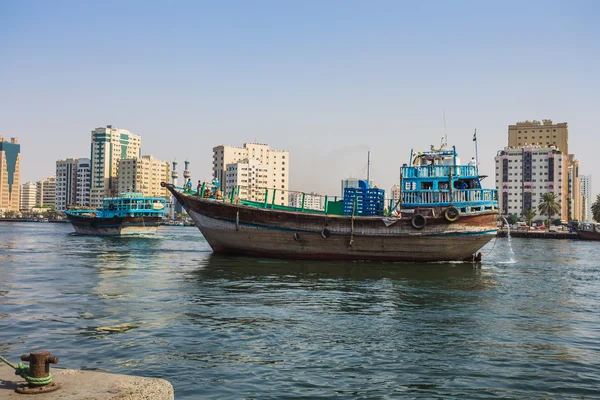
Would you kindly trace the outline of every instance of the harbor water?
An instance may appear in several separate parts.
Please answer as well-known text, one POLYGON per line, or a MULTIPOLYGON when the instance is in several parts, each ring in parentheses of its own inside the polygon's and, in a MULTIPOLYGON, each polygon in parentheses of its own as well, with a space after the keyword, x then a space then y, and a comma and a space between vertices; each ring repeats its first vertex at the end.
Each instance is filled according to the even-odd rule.
POLYGON ((60 367, 165 378, 174 385, 176 399, 275 399, 492 398, 587 398, 600 396, 600 243, 566 240, 512 239, 498 238, 483 248, 484 259, 479 269, 463 263, 407 264, 359 262, 303 262, 216 256, 195 227, 160 227, 155 237, 107 238, 74 235, 69 224, 33 223, 0 223, 0 354, 16 362, 23 353, 44 349, 60 357, 60 367))

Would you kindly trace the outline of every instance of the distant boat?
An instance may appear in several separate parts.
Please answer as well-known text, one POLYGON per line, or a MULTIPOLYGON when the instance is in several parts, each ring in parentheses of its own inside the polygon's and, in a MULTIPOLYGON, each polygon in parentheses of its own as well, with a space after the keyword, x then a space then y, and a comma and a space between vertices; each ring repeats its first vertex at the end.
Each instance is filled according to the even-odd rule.
POLYGON ((481 188, 477 165, 458 165, 456 151, 433 150, 411 156, 411 165, 403 166, 400 183, 402 189, 400 199, 385 212, 381 189, 359 188, 345 191, 343 202, 326 198, 324 210, 310 210, 273 204, 277 190, 267 190, 264 202, 240 200, 235 196, 235 189, 227 199, 214 195, 207 199, 204 187, 197 193, 162 182, 162 186, 167 188, 185 208, 215 253, 234 254, 263 257, 323 260, 369 260, 419 262, 440 261, 473 261, 481 258, 477 252, 496 235, 498 211, 497 190, 481 188))
POLYGON ((102 207, 98 209, 72 209, 65 212, 70 223, 78 234, 107 236, 123 236, 155 233, 166 210, 166 199, 157 197, 145 197, 140 193, 124 193, 116 197, 103 198, 102 207))
POLYGON ((579 223, 576 229, 577 234, 580 239, 587 240, 593 240, 600 241, 600 225, 593 223, 579 223))

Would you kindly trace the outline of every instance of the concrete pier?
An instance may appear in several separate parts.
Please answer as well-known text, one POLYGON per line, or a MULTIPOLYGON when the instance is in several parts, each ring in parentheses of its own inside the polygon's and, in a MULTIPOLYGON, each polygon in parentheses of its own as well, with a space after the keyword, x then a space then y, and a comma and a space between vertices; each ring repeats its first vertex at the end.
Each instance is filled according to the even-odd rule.
POLYGON ((14 374, 14 370, 1 362, 0 369, 0 400, 30 399, 41 400, 142 400, 174 400, 174 391, 172 385, 166 380, 162 379, 104 373, 100 372, 64 369, 53 367, 51 371, 53 375, 53 381, 60 385, 60 389, 53 392, 31 395, 15 393, 15 387, 26 382, 21 377, 14 374))

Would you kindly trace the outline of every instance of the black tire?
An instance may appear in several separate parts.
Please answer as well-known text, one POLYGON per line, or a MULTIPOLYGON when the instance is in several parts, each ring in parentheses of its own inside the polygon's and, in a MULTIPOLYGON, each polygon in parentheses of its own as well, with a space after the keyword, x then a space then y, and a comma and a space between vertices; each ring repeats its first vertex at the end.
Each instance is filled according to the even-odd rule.
POLYGON ((444 211, 444 215, 445 219, 449 222, 455 222, 459 219, 460 215, 460 214, 459 210, 455 207, 451 206, 444 211))
POLYGON ((296 231, 293 235, 293 239, 296 241, 299 241, 300 240, 300 236, 296 231))
POLYGON ((321 234, 322 238, 326 239, 330 237, 331 233, 329 230, 330 229, 324 228, 321 232, 321 234))
POLYGON ((413 228, 419 230, 423 229, 426 225, 427 223, 426 219, 423 215, 419 214, 415 214, 411 219, 411 224, 413 228))

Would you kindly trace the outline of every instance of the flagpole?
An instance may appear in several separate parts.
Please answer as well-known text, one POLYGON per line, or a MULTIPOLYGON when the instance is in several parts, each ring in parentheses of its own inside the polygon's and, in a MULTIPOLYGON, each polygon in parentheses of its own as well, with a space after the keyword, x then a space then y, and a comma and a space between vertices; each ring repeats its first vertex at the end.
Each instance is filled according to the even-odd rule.
POLYGON ((478 164, 479 166, 478 159, 478 146, 476 134, 476 130, 475 128, 474 137, 475 144, 476 158, 476 165, 478 171, 478 164))

